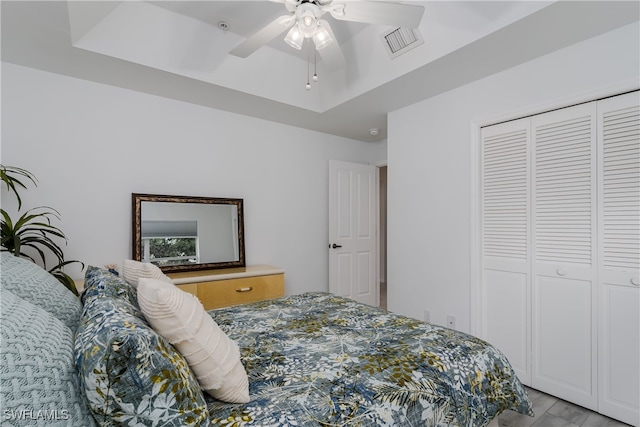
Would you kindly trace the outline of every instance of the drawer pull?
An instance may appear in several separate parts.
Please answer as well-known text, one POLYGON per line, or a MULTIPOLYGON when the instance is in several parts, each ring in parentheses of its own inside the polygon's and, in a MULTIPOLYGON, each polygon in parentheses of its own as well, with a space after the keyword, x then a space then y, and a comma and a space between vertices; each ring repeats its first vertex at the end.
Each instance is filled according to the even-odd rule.
POLYGON ((562 268, 558 268, 556 271, 557 275, 561 276, 565 276, 567 271, 562 268))
POLYGON ((639 278, 635 277, 633 277, 632 279, 631 277, 630 283, 631 281, 632 285, 636 286, 640 286, 640 282, 639 278))
POLYGON ((245 292, 249 292, 253 290, 253 288, 251 287, 242 287, 244 288, 240 288, 236 289, 236 292, 240 293, 245 292))

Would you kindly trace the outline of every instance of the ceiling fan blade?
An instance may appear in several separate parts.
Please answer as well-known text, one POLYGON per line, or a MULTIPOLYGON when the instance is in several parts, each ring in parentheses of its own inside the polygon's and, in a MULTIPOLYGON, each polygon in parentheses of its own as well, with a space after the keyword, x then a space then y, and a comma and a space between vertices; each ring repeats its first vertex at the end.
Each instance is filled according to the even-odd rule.
POLYGON ((298 0, 269 0, 272 2, 285 4, 285 7, 291 12, 295 12, 296 8, 298 4, 298 0))
POLYGON ((229 52, 232 55, 245 58, 264 45, 268 43, 293 25, 295 21, 295 16, 291 15, 284 15, 277 18, 269 24, 248 38, 229 52))
POLYGON ((346 60, 334 34, 328 22, 321 20, 321 21, 333 40, 330 44, 317 51, 323 62, 328 70, 332 71, 346 67, 346 60))
POLYGON ((424 11, 424 6, 420 5, 415 5, 385 2, 371 1, 343 0, 343 1, 332 3, 323 7, 323 11, 329 12, 334 19, 341 20, 359 22, 363 23, 380 24, 405 28, 415 28, 419 27, 424 11))

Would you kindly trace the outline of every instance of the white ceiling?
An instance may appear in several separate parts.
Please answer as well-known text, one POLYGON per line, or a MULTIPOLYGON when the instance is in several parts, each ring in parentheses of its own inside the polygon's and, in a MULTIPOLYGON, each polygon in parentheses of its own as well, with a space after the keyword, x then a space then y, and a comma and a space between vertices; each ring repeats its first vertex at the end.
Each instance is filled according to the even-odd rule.
POLYGON ((282 3, 266 1, 3 1, 1 5, 2 60, 8 62, 184 101, 364 141, 376 141, 386 138, 386 117, 389 112, 637 20, 640 14, 640 2, 634 1, 531 1, 453 1, 409 2, 424 5, 425 12, 419 29, 425 43, 392 60, 383 47, 381 35, 392 27, 338 21, 327 17, 346 58, 346 68, 336 71, 326 70, 320 58, 314 66, 312 53, 295 51, 283 42, 283 35, 245 59, 229 55, 228 51, 277 17, 288 13, 282 3), (321 80, 308 91, 303 87, 315 67, 321 80), (225 32, 217 26, 220 21, 228 23, 231 29, 225 32), (380 133, 374 137, 369 134, 369 128, 380 128, 380 133))

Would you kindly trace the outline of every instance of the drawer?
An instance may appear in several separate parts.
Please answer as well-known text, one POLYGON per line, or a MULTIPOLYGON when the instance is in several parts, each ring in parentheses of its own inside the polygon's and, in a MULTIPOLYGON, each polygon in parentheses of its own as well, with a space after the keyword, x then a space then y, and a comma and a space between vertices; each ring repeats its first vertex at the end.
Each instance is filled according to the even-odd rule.
POLYGON ((183 291, 197 296, 197 290, 198 284, 196 283, 191 283, 187 284, 184 284, 176 285, 178 289, 182 290, 183 291))
POLYGON ((228 306, 243 304, 280 297, 284 295, 284 274, 257 276, 233 279, 221 280, 197 283, 197 295, 206 310, 228 306))

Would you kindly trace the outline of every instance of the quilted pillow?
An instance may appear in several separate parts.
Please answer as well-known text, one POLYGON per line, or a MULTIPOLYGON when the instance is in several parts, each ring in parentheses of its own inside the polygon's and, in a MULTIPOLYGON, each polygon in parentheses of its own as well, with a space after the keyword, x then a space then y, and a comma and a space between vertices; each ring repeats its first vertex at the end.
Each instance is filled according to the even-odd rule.
POLYGON ((124 278, 132 287, 137 288, 139 278, 151 278, 167 282, 172 283, 171 279, 163 273, 159 267, 153 264, 146 262, 145 263, 138 261, 128 259, 123 261, 123 268, 122 272, 124 278))
POLYGON ((41 308, 50 313, 74 331, 77 327, 82 311, 82 306, 79 298, 70 291, 48 272, 28 259, 17 257, 7 252, 2 252, 0 256, 1 261, 0 278, 0 290, 12 292, 17 296, 41 308))
MULTIPOLYGON (((105 269, 93 266, 88 266, 86 270, 84 286, 84 290, 81 297, 82 302, 85 306, 97 298, 106 297, 110 298, 123 299, 138 309, 137 295, 135 289, 126 282, 120 277, 105 269)), ((137 317, 142 317, 141 313, 137 313, 137 317)))
POLYGON ((103 295, 99 298, 91 298, 85 305, 85 310, 77 331, 74 353, 82 387, 95 418, 101 425, 131 425, 194 426, 207 424, 208 412, 204 397, 197 381, 183 357, 163 338, 156 333, 140 316, 139 309, 126 299, 103 295))
POLYGON ((59 320, 46 311, 13 294, 9 291, 3 289, 1 301, 2 319, 0 357, 0 399, 3 411, 2 418, 8 424, 42 426, 54 424, 68 426, 88 427, 95 425, 93 418, 84 401, 73 359, 74 336, 71 330, 59 320))
POLYGON ((152 327, 174 345, 185 358, 196 376, 202 388, 213 397, 226 402, 235 403, 246 403, 250 401, 247 375, 241 361, 238 346, 221 330, 196 297, 177 288, 173 285, 159 280, 139 279, 137 292, 141 310, 152 327))

